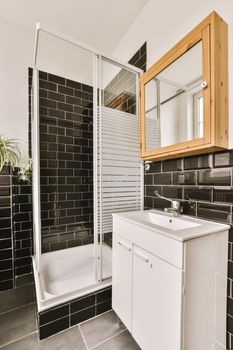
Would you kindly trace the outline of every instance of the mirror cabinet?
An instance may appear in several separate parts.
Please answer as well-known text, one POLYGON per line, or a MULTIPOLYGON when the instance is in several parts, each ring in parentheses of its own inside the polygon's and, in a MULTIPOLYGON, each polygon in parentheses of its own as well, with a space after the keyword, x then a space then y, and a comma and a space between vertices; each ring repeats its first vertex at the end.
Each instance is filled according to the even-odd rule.
POLYGON ((181 156, 212 151, 228 147, 228 42, 227 23, 214 11, 140 77, 140 126, 141 148, 141 159, 146 160, 166 159, 176 156, 181 156))

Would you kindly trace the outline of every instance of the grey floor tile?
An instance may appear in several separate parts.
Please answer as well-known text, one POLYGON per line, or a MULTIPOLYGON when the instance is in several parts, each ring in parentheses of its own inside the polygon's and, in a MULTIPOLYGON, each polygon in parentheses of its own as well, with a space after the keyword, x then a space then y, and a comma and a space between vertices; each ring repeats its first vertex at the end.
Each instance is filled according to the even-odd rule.
POLYGON ((128 331, 127 330, 115 336, 109 340, 98 346, 93 349, 97 350, 140 350, 140 348, 134 340, 128 331))
POLYGON ((114 311, 110 311, 95 318, 85 322, 82 324, 80 326, 82 332, 86 343, 88 347, 88 348, 92 348, 97 345, 123 330, 126 329, 124 325, 117 316, 114 311))
POLYGON ((1 346, 18 339, 33 332, 37 331, 36 318, 36 309, 35 304, 30 304, 32 305, 25 306, 19 309, 5 313, 0 315, 0 346, 1 346))
POLYGON ((6 312, 15 309, 29 304, 35 302, 35 297, 34 284, 29 284, 27 285, 23 285, 12 290, 6 291, 1 293, 0 300, 0 313, 6 312))
POLYGON ((78 327, 73 328, 58 334, 43 341, 39 342, 37 333, 34 333, 26 337, 8 345, 0 349, 3 350, 76 350, 87 350, 81 336, 81 334, 78 327))

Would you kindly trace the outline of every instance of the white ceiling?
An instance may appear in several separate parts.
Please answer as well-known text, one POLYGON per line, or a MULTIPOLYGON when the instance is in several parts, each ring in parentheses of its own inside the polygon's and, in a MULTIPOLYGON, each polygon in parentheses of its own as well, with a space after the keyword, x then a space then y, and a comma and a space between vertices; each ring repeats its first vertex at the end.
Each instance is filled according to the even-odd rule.
POLYGON ((43 24, 72 36, 85 43, 104 51, 111 53, 127 30, 128 30, 147 2, 149 0, 6 0, 0 0, 0 20, 4 21, 8 23, 25 29, 30 31, 34 30, 36 21, 43 24))

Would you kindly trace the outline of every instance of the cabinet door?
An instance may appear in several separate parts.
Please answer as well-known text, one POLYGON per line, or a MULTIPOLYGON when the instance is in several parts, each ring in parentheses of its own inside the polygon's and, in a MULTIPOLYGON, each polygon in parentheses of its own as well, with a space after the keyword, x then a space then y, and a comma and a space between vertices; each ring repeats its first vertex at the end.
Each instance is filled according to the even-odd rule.
POLYGON ((132 325, 132 335, 143 350, 181 350, 181 328, 182 296, 182 271, 142 249, 135 246, 133 254, 133 282, 132 325))
POLYGON ((121 319, 127 328, 131 331, 131 318, 132 296, 132 244, 126 240, 115 234, 113 236, 113 266, 112 283, 113 287, 112 292, 112 306, 115 311, 121 319))

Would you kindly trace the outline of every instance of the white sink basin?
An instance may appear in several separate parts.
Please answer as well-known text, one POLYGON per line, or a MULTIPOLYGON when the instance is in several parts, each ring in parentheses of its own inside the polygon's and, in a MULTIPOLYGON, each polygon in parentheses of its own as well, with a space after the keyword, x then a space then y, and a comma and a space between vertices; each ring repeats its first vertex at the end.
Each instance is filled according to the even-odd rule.
POLYGON ((147 223, 162 227, 171 230, 175 231, 187 229, 200 226, 200 223, 196 223, 191 221, 185 220, 184 218, 180 217, 172 217, 165 214, 166 215, 161 215, 157 213, 149 211, 146 211, 141 213, 141 215, 142 223, 147 224, 147 223))
POLYGON ((131 223, 135 224, 143 229, 148 229, 156 233, 159 233, 180 241, 183 241, 221 231, 230 229, 228 225, 213 222, 195 218, 186 216, 175 217, 170 213, 166 213, 156 210, 143 210, 141 211, 136 211, 120 213, 113 214, 113 216, 121 220, 125 220, 131 223))

